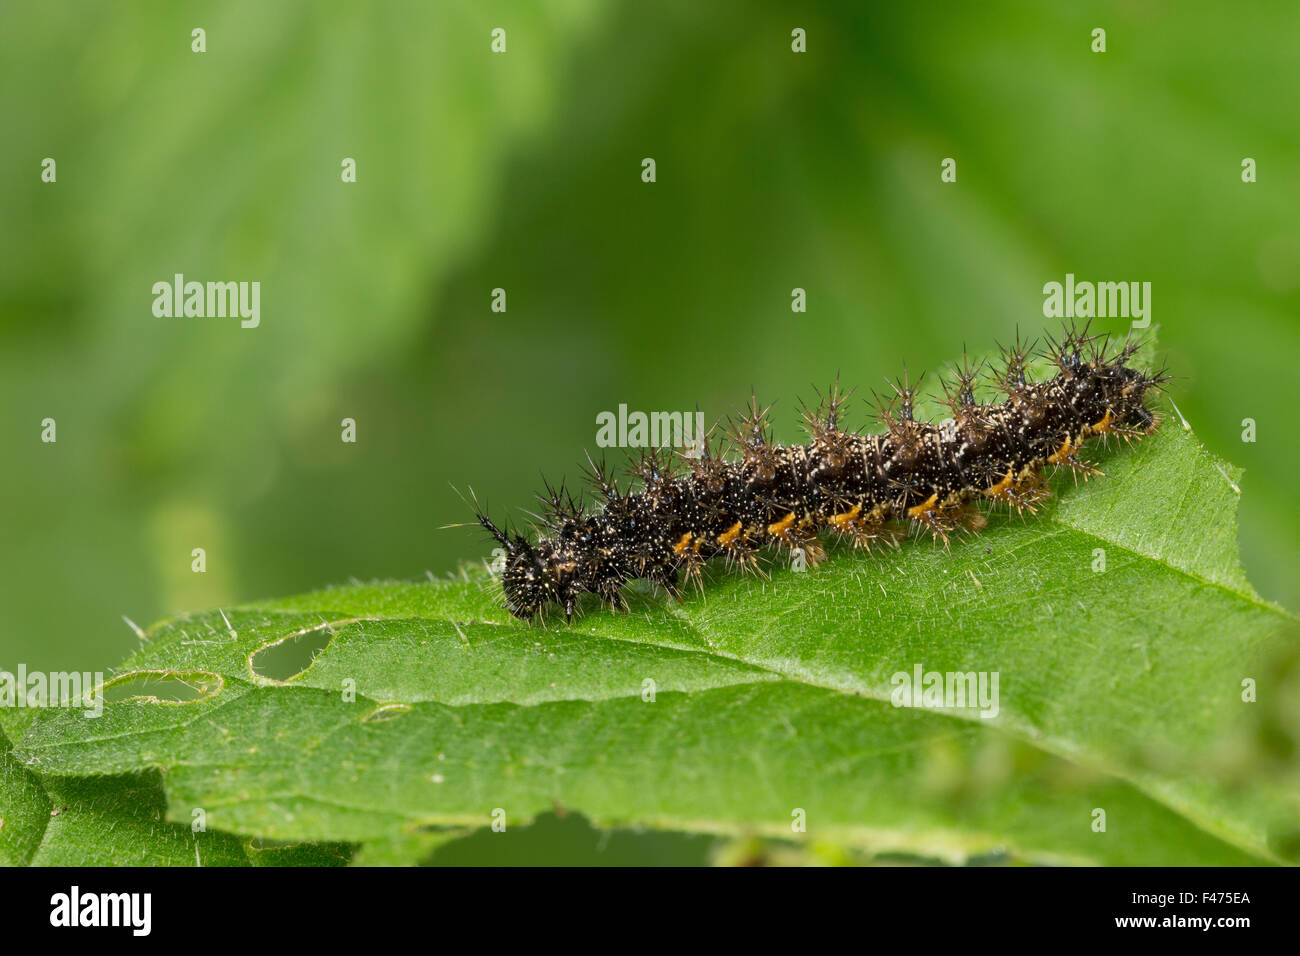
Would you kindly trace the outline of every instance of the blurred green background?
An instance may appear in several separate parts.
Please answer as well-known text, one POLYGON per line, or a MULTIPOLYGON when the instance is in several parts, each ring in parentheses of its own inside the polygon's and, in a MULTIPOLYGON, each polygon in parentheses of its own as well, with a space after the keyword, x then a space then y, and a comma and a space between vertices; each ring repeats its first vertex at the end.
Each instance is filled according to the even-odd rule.
POLYGON ((1242 559, 1259 592, 1295 610, 1300 513, 1293 498, 1300 453, 1292 437, 1300 336, 1299 8, 1293 3, 1001 3, 517 2, 6 3, 0 10, 0 220, 0 373, 4 547, 0 553, 0 667, 107 669, 135 647, 127 624, 350 580, 440 574, 489 552, 480 533, 439 527, 469 517, 451 485, 471 486, 501 514, 529 504, 539 473, 574 476, 603 409, 702 409, 711 421, 748 397, 775 398, 779 434, 794 439, 796 401, 838 373, 865 393, 902 368, 921 369, 1044 327, 1042 284, 1064 278, 1148 281, 1178 405, 1211 450, 1243 466, 1242 559), (154 318, 151 285, 180 272, 193 279, 261 281, 261 327, 241 330, 236 320, 154 318), (507 30, 507 54, 489 52, 492 28, 507 30), (358 443, 340 442, 342 418, 357 419, 358 443), (42 158, 57 159, 57 184, 40 182, 42 158), (957 183, 940 183, 942 158, 957 159, 957 183), (791 314, 792 288, 807 289, 808 312, 791 314), (357 159, 358 182, 340 182, 342 158, 357 159), (39 441, 43 418, 57 419, 57 444, 39 441), (1107 29, 1107 53, 1090 52, 1092 28, 1107 29), (792 28, 806 29, 808 53, 791 53, 792 28), (207 573, 191 573, 192 548, 206 548, 207 573), (1245 156, 1258 161, 1258 183, 1240 181, 1245 156), (192 28, 207 30, 207 53, 191 53, 192 28), (641 182, 642 158, 657 160, 657 183, 641 182), (507 290, 507 312, 489 309, 495 287, 507 290), (1258 441, 1240 440, 1246 417, 1257 421, 1258 441))

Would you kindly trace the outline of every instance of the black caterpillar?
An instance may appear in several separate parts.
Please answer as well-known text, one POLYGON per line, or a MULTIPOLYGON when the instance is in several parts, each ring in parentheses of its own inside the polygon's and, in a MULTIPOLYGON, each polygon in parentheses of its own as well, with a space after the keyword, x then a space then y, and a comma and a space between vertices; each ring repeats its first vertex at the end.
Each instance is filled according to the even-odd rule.
POLYGON ((604 464, 588 460, 587 478, 603 504, 589 513, 561 486, 538 496, 547 511, 537 517, 546 535, 535 543, 498 527, 476 507, 478 521, 506 551, 502 581, 508 612, 529 619, 555 603, 571 621, 580 594, 591 591, 618 610, 627 608, 620 590, 629 579, 647 578, 678 599, 682 574, 702 587, 701 569, 708 559, 721 556, 743 569, 761 572, 757 550, 766 545, 801 551, 811 565, 826 556, 818 535, 826 528, 862 547, 897 541, 901 521, 944 540, 958 527, 977 532, 986 522, 973 503, 981 499, 1029 511, 1051 493, 1044 476, 1046 466, 1066 466, 1086 477, 1097 470, 1077 456, 1083 441, 1096 436, 1139 437, 1156 429, 1159 420, 1144 404, 1144 395, 1169 379, 1163 370, 1150 376, 1127 365, 1141 344, 1130 339, 1111 353, 1108 338, 1069 327, 1041 353, 1058 369, 1052 378, 1034 383, 1028 373, 1033 345, 1002 348, 1003 364, 993 383, 1007 398, 999 404, 978 404, 975 394, 982 364, 973 368, 965 357, 944 389, 952 417, 937 424, 914 419, 917 389, 904 378, 887 401, 877 401, 884 434, 864 435, 841 428, 841 411, 848 397, 833 386, 815 409, 802 408, 810 443, 799 446, 772 444, 766 410, 752 399, 749 410, 731 422, 726 442, 676 459, 655 449, 641 454, 632 469, 639 491, 620 490, 604 464))

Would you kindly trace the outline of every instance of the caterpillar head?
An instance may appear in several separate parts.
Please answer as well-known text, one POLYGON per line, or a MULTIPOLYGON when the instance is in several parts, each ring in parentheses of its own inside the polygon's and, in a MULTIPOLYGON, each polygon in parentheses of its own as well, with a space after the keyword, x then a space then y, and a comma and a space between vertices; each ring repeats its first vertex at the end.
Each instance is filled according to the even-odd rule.
POLYGON ((1113 433, 1130 435, 1150 432, 1157 424, 1156 416, 1145 404, 1146 391, 1160 387, 1168 377, 1162 371, 1152 375, 1123 364, 1133 351, 1128 348, 1109 360, 1094 361, 1069 375, 1073 396, 1070 404, 1093 425, 1096 434, 1113 433))
POLYGON ((1059 341, 1048 335, 1048 348, 1044 355, 1052 360, 1061 373, 1057 381, 1069 390, 1069 402, 1079 412, 1088 416, 1089 421, 1105 422, 1097 432, 1147 433, 1157 425, 1157 417, 1145 404, 1144 397, 1147 389, 1159 389, 1170 377, 1163 368, 1153 374, 1147 374, 1127 364, 1144 346, 1144 341, 1131 335, 1114 351, 1109 350, 1109 336, 1090 333, 1087 321, 1080 328, 1070 321, 1064 328, 1059 341))
POLYGON ((1121 364, 1114 364, 1099 371, 1100 387, 1116 425, 1123 431, 1148 433, 1156 424, 1156 415, 1146 406, 1144 397, 1148 389, 1157 388, 1167 379, 1163 374, 1148 375, 1141 371, 1121 364))
POLYGON ((504 608, 517 618, 526 619, 534 618, 549 604, 562 604, 567 620, 572 618, 576 605, 577 589, 575 585, 577 562, 568 549, 553 541, 542 541, 534 546, 518 534, 511 535, 499 529, 484 514, 478 514, 479 523, 505 548, 505 558, 502 583, 506 599, 504 608))
POLYGON ((1123 383, 1120 388, 1117 412, 1120 423, 1123 428, 1132 429, 1145 433, 1153 429, 1157 423, 1154 413, 1144 404, 1144 393, 1155 384, 1152 379, 1135 369, 1123 368, 1123 383))

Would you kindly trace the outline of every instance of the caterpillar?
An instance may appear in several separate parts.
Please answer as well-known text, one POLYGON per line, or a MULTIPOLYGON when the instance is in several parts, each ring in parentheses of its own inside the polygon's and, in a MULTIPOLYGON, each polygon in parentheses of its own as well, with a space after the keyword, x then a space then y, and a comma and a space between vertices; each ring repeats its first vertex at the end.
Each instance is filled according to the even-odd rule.
POLYGON ((680 602, 683 577, 702 589, 704 563, 719 557, 740 570, 764 574, 758 558, 765 547, 801 552, 809 565, 826 558, 820 535, 828 531, 863 549, 896 542, 909 526, 945 544, 956 530, 977 532, 987 523, 979 502, 1031 513, 1050 493, 1045 470, 1064 466, 1085 479, 1099 470, 1079 456, 1086 440, 1118 436, 1130 441, 1154 431, 1160 423, 1143 398, 1170 378, 1163 368, 1151 375, 1129 365, 1142 343, 1131 338, 1112 349, 1109 337, 1066 325, 1058 339, 1048 335, 1040 352, 1031 344, 1000 347, 1002 357, 989 382, 1006 400, 982 405, 975 399, 986 365, 963 359, 941 383, 950 417, 938 423, 918 420, 915 413, 919 382, 890 382, 892 395, 876 396, 876 417, 885 428, 878 435, 845 429, 841 416, 849 397, 835 382, 814 408, 801 406, 808 444, 787 446, 772 442, 768 412, 752 395, 748 409, 731 419, 720 441, 705 441, 687 454, 648 449, 630 467, 636 489, 620 488, 609 467, 588 455, 584 473, 599 506, 588 509, 564 487, 546 483, 536 542, 496 525, 475 502, 476 519, 505 552, 501 577, 506 611, 528 620, 557 605, 571 622, 581 594, 593 593, 616 610, 627 610, 621 588, 632 579, 647 579, 680 602), (1056 373, 1034 382, 1029 369, 1036 354, 1050 361, 1056 373))

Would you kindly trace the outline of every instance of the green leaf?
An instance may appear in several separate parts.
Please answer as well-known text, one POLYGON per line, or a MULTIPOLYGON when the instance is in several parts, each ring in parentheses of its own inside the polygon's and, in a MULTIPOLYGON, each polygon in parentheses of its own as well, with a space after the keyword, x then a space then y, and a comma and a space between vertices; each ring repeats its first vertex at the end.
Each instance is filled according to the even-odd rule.
POLYGON ((842 846, 956 861, 999 851, 1032 861, 1140 864, 1236 864, 1279 861, 1289 855, 1297 795, 1281 772, 1248 771, 1246 787, 1218 771, 1216 741, 1250 739, 1254 705, 1242 701, 1242 680, 1267 678, 1265 655, 1292 644, 1292 618, 1253 595, 1232 554, 1233 471, 1210 457, 1187 432, 1169 425, 1131 451, 1105 457, 1106 476, 1079 488, 1058 483, 1061 499, 1032 519, 995 517, 984 534, 954 541, 950 551, 921 540, 880 556, 837 551, 827 564, 804 573, 777 570, 770 580, 721 576, 682 607, 643 593, 626 616, 593 610, 572 625, 547 628, 513 621, 499 609, 498 584, 481 570, 429 584, 387 583, 343 588, 165 623, 124 665, 124 674, 175 675, 206 691, 183 703, 141 698, 107 703, 97 720, 69 710, 41 713, 17 748, 24 765, 46 778, 163 769, 169 820, 187 822, 197 807, 217 829, 273 839, 367 843, 384 863, 428 854, 419 828, 482 827, 500 813, 511 827, 559 806, 581 812, 599 826, 655 827, 700 834, 792 835, 792 820, 804 815, 809 838, 842 846), (894 707, 892 676, 926 670, 998 672, 999 714, 894 707), (1106 830, 1093 832, 1096 809, 1105 810, 1106 830))
POLYGON ((11 744, 4 731, 0 729, 0 865, 9 866, 25 865, 30 861, 41 841, 50 814, 50 800, 34 776, 13 756, 11 744))
POLYGON ((46 778, 47 789, 13 755, 8 737, 0 730, 0 865, 91 866, 153 866, 338 865, 348 863, 351 851, 344 845, 310 844, 263 846, 261 841, 246 843, 233 834, 196 830, 164 820, 166 801, 160 774, 155 771, 117 776, 46 778))
POLYGON ((149 771, 138 774, 107 777, 52 779, 46 781, 52 803, 47 829, 31 863, 44 866, 241 866, 248 865, 238 836, 217 832, 192 832, 189 819, 182 823, 165 820, 166 802, 159 772, 149 771))

